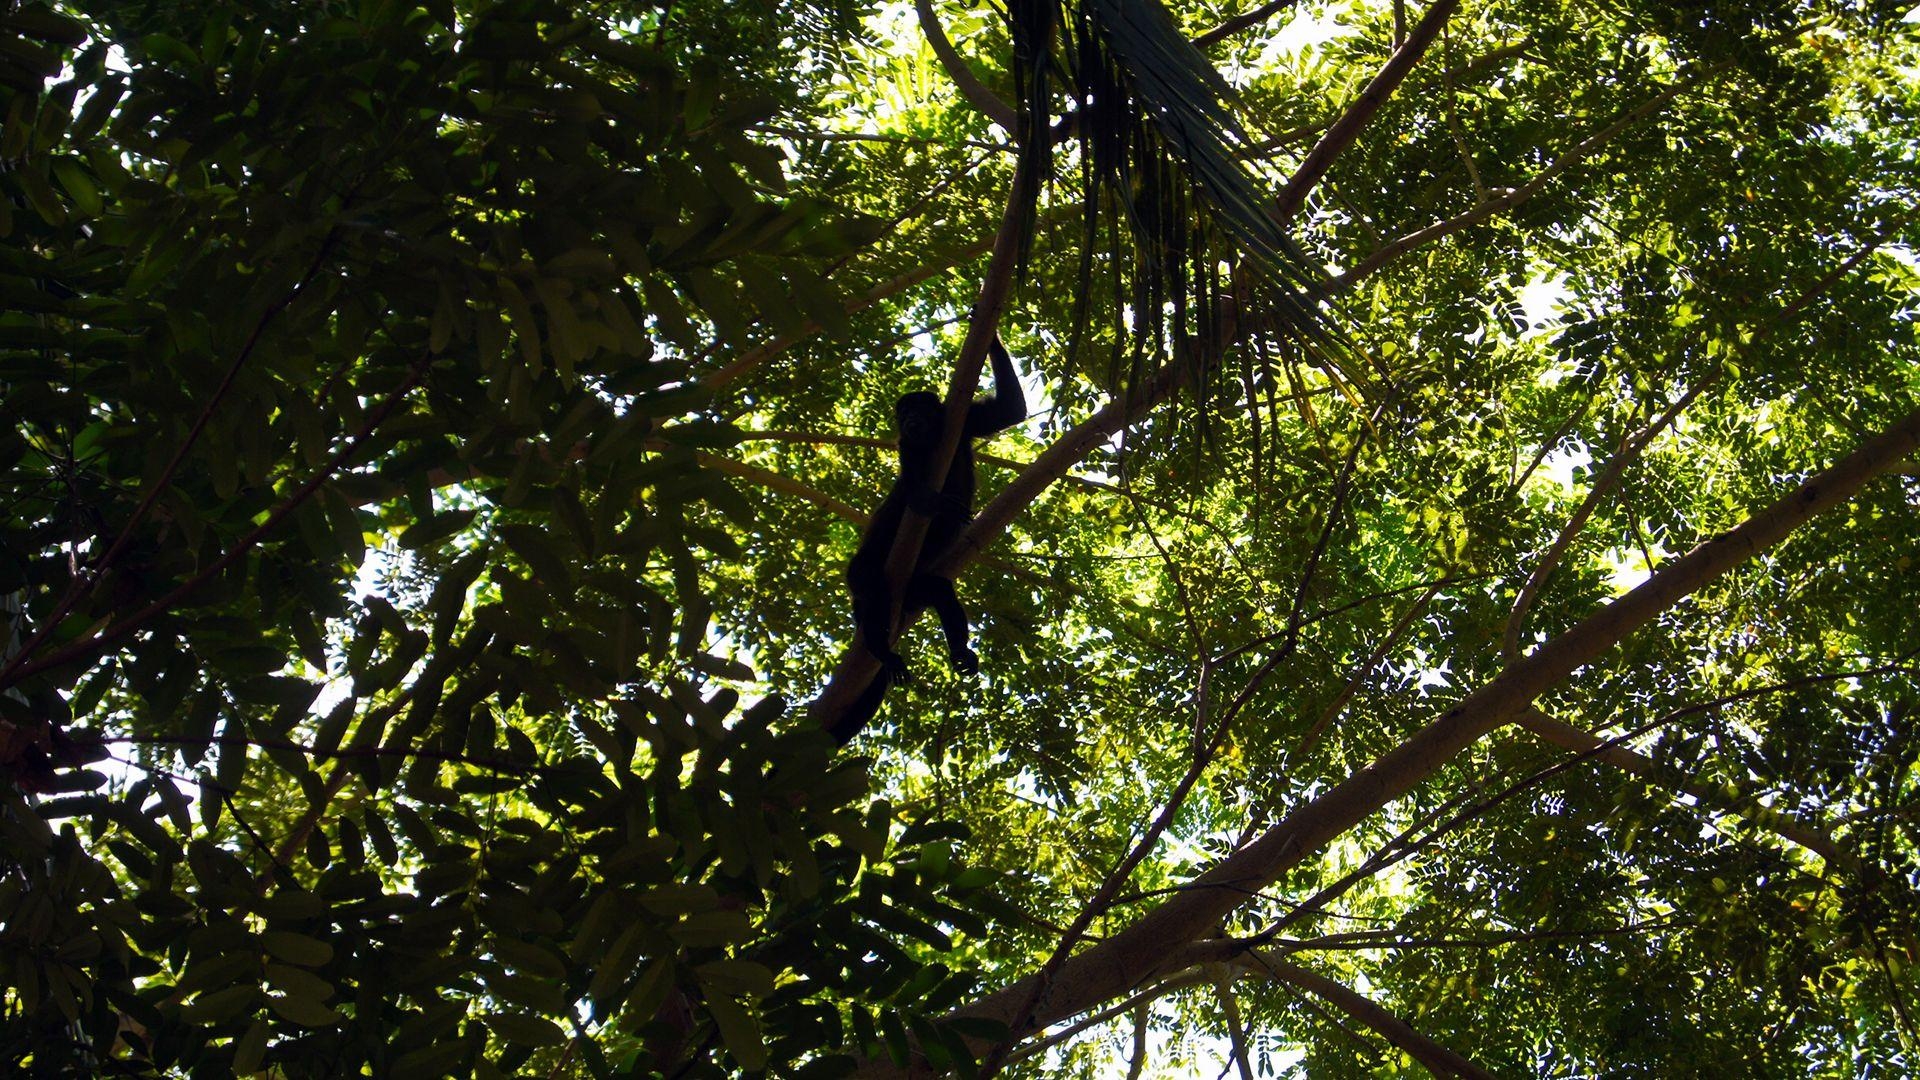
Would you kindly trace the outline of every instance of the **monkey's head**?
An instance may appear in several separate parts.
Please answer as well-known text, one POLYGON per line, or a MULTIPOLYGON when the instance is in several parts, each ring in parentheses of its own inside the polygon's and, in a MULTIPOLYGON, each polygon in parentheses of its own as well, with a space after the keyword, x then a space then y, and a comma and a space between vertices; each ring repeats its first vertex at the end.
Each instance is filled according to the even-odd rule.
POLYGON ((941 434, 944 418, 944 404, 937 394, 923 390, 900 395, 895 406, 896 429, 902 446, 929 447, 937 444, 941 434))

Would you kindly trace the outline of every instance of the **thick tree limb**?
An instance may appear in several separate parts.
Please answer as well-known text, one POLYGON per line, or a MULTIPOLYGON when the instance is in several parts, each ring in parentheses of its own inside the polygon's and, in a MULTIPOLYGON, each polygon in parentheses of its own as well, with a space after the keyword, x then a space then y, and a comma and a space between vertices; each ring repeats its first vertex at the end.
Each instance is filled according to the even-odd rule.
MULTIPOLYGON (((1063 963, 1017 1038, 1110 999, 1160 974, 1178 944, 1207 938, 1229 913, 1335 838, 1417 786, 1479 738, 1518 717, 1540 695, 1605 654, 1629 634, 1737 566, 1764 551, 1819 514, 1833 508, 1920 447, 1920 411, 1915 411, 1785 496, 1658 570, 1645 582, 1542 645, 1367 767, 1298 809, 1246 847, 1223 860, 1137 922, 1063 963)), ((1032 975, 959 1010, 957 1014, 1010 1022, 1036 982, 1032 975)), ((862 1076, 899 1075, 889 1063, 868 1061, 862 1076)))

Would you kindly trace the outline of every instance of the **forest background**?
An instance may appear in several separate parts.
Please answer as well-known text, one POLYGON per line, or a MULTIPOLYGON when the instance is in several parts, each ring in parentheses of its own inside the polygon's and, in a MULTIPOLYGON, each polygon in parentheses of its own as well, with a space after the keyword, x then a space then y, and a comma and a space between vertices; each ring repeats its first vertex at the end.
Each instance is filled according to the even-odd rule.
POLYGON ((1823 1, 1008 2, 137 1, 4 5, 0 46, 0 1070, 27 1075, 774 1075, 1877 1076, 1920 1068, 1920 573, 1920 367, 1915 337, 1920 35, 1905 3, 1823 1), (907 388, 970 397, 996 328, 1016 355, 1034 413, 980 456, 984 503, 951 567, 974 614, 982 675, 951 676, 923 624, 904 639, 917 676, 846 749, 819 730, 875 666, 853 640, 841 569, 892 475, 891 401, 907 388))

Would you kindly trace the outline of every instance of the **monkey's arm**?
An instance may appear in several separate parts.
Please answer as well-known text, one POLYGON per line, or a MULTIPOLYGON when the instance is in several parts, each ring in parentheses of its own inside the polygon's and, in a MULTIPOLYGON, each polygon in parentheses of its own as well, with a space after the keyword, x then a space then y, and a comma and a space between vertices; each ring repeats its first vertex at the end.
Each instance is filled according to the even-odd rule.
POLYGON ((992 397, 972 403, 966 416, 965 433, 970 438, 984 436, 1004 429, 1026 418, 1028 407, 1022 387, 1007 350, 996 334, 990 348, 994 387, 992 397))

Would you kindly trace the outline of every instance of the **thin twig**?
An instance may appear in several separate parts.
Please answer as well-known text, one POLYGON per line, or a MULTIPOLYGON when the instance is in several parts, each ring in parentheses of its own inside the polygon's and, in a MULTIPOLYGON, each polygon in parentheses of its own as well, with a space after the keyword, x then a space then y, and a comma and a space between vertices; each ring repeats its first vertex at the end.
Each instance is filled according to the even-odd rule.
MULTIPOLYGON (((1083 907, 1033 980, 1025 1002, 1009 1025, 1014 1039, 1023 1031, 1029 1015, 1048 987, 1052 974, 1066 962, 1074 946, 1093 921, 1106 911, 1139 864, 1152 851, 1214 759, 1240 713, 1271 672, 1294 651, 1304 616, 1304 599, 1316 574, 1318 564, 1339 519, 1364 440, 1356 439, 1329 502, 1325 525, 1302 571, 1289 619, 1289 632, 1279 648, 1248 678, 1238 695, 1224 708, 1207 742, 1196 745, 1193 760, 1156 817, 1118 865, 1106 875, 1099 889, 1083 907)), ((980 1075, 990 1078, 1012 1043, 1010 1037, 988 1054, 980 1075)))
POLYGON ((874 133, 797 128, 770 124, 754 124, 745 129, 782 138, 805 141, 834 142, 867 142, 914 146, 947 148, 957 146, 997 152, 1010 152, 1015 148, 1009 143, 997 143, 971 139, 934 138, 888 133, 874 133))
POLYGON ((1518 724, 1549 744, 1578 752, 1594 751, 1596 759, 1656 786, 1675 789, 1695 799, 1699 804, 1743 817, 1760 827, 1820 856, 1824 861, 1858 873, 1860 863, 1849 853, 1842 851, 1830 835, 1807 827, 1789 815, 1762 804, 1739 783, 1730 780, 1725 788, 1693 782, 1648 756, 1599 737, 1535 708, 1521 715, 1518 724))
POLYGON ((534 763, 476 756, 421 747, 377 746, 323 748, 297 741, 221 734, 210 736, 111 736, 102 738, 100 742, 166 746, 188 746, 233 745, 290 751, 321 759, 351 759, 384 758, 423 759, 468 765, 514 776, 523 776, 539 772, 548 767, 534 763))
MULTIPOLYGON (((1458 95, 1451 76, 1451 69, 1443 64, 1441 73, 1446 102, 1446 115, 1449 131, 1468 173, 1477 199, 1483 202, 1489 194, 1474 160, 1471 150, 1467 147, 1458 118, 1458 95)), ((1443 60, 1451 63, 1451 34, 1443 35, 1443 60)))
POLYGON ((1440 583, 1429 586, 1412 604, 1405 609, 1365 660, 1354 668, 1341 691, 1302 736, 1294 751, 1286 760, 1298 762, 1310 751, 1324 731, 1352 699, 1365 679, 1399 643, 1416 619, 1439 592, 1440 583))

